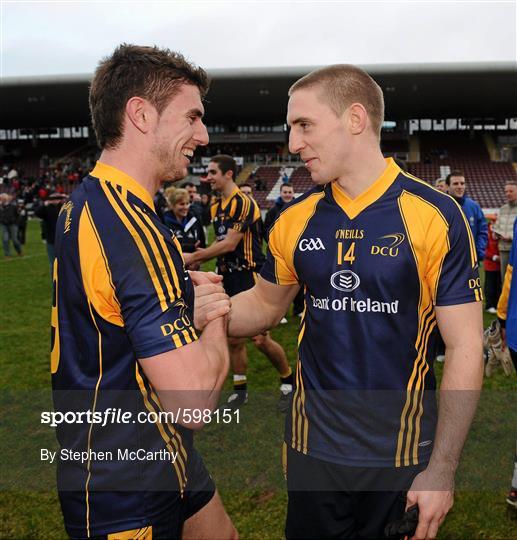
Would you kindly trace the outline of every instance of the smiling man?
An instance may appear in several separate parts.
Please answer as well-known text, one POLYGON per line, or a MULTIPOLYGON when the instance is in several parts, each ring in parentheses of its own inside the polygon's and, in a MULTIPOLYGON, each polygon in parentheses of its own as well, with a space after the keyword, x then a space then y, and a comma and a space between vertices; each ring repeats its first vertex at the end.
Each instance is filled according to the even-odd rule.
POLYGON ((120 409, 131 415, 128 423, 59 425, 57 434, 61 449, 80 453, 126 455, 128 451, 139 451, 139 455, 164 455, 163 459, 133 461, 122 458, 99 462, 93 458, 81 463, 63 460, 58 461, 58 488, 67 533, 75 538, 212 538, 214 527, 223 539, 237 537, 203 462, 193 446, 192 428, 199 428, 215 406, 229 366, 225 317, 230 308, 217 276, 193 272, 193 281, 185 270, 179 242, 154 212, 153 197, 163 182, 183 179, 196 148, 208 142, 202 99, 208 88, 207 75, 177 53, 152 47, 122 45, 98 66, 90 88, 90 107, 93 125, 102 153, 96 165, 64 207, 57 224, 51 365, 55 411, 103 411, 120 409), (157 422, 156 418, 162 411, 174 414, 157 422))
POLYGON ((385 524, 402 517, 406 507, 417 505, 420 513, 415 538, 435 538, 439 527, 453 503, 454 475, 476 405, 483 374, 481 291, 474 243, 466 219, 454 200, 401 170, 392 159, 384 160, 379 144, 384 108, 382 90, 366 72, 354 66, 338 65, 311 72, 290 88, 287 121, 290 127, 289 150, 301 157, 317 186, 283 209, 270 231, 267 261, 254 288, 233 297, 229 336, 253 335, 278 323, 301 286, 304 290, 306 308, 300 327, 295 392, 285 434, 288 499, 286 538, 383 538, 385 524), (445 342, 447 359, 441 386, 440 410, 437 414, 433 368, 435 331, 437 324, 445 342))

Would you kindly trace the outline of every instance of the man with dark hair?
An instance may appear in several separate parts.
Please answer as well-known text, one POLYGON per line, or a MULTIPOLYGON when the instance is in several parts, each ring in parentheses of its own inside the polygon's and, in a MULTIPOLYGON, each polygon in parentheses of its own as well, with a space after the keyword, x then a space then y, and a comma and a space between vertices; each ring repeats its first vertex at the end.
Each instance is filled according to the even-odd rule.
POLYGON ((278 216, 282 208, 287 204, 291 202, 294 198, 294 191, 293 187, 291 183, 287 182, 282 184, 280 188, 280 195, 276 200, 274 206, 267 211, 264 221, 264 226, 265 238, 267 242, 269 234, 269 230, 278 216))
MULTIPOLYGON (((204 249, 198 249, 194 254, 185 254, 186 264, 196 264, 217 257, 218 272, 222 275, 225 291, 231 296, 252 288, 264 261, 262 250, 262 223, 258 206, 254 199, 244 195, 234 181, 237 170, 236 162, 230 155, 217 155, 212 157, 208 168, 207 179, 213 190, 219 193, 219 197, 211 207, 211 213, 216 239, 212 245, 204 249)), ((272 339, 269 332, 265 331, 252 336, 253 343, 268 358, 280 375, 281 391, 278 407, 280 411, 285 411, 289 404, 293 386, 293 375, 284 350, 277 342, 272 339)), ((245 339, 229 339, 230 359, 233 371, 234 391, 228 399, 227 407, 235 409, 247 402, 247 355, 245 339)))
POLYGON ((201 219, 202 221, 203 208, 200 194, 198 193, 197 186, 193 182, 189 181, 184 183, 183 183, 181 187, 187 190, 190 198, 190 210, 201 223, 201 219))
POLYGON ((453 503, 455 469, 474 414, 483 378, 481 287, 472 233, 456 201, 401 170, 392 159, 384 160, 378 143, 384 108, 382 90, 368 74, 355 66, 337 65, 315 71, 295 83, 289 91, 287 122, 290 127, 289 150, 302 158, 316 186, 284 208, 270 231, 267 260, 254 287, 232 298, 229 336, 251 336, 278 323, 301 286, 304 290, 306 309, 300 325, 295 393, 284 437, 288 495, 286 538, 383 538, 386 523, 401 519, 406 508, 418 506, 418 527, 409 535, 418 538, 436 538, 439 527, 453 503), (438 324, 446 345, 446 365, 441 384, 439 411, 437 415, 433 369, 435 329, 438 324))
POLYGON ((250 197, 253 198, 252 186, 248 183, 243 183, 238 185, 241 192, 250 197))
MULTIPOLYGON (((275 202, 275 204, 266 214, 264 222, 264 237, 267 243, 269 236, 269 231, 276 220, 282 209, 286 205, 294 199, 294 190, 291 183, 287 182, 282 184, 280 188, 280 195, 275 202)), ((301 316, 304 308, 304 302, 303 291, 300 289, 293 302, 293 314, 296 315, 301 316)), ((287 322, 286 316, 281 319, 281 323, 287 322)))
POLYGON ((483 261, 488 240, 488 227, 486 219, 480 206, 472 199, 465 195, 466 187, 465 177, 463 172, 458 170, 453 170, 446 178, 446 183, 448 187, 449 193, 458 203, 462 209, 469 223, 475 242, 477 258, 479 263, 483 261))
POLYGON ((208 144, 202 99, 207 89, 207 74, 170 50, 121 44, 96 70, 89 95, 93 125, 102 153, 94 169, 75 190, 57 222, 55 250, 51 364, 54 409, 64 414, 73 411, 83 415, 81 423, 58 425, 57 434, 61 449, 58 461, 58 489, 67 533, 74 538, 211 538, 215 529, 222 538, 236 538, 236 533, 200 457, 193 445, 193 431, 209 420, 229 368, 225 323, 230 304, 215 274, 186 273, 179 244, 154 211, 153 196, 164 182, 184 179, 196 147, 208 144), (89 412, 107 417, 111 411, 120 411, 126 420, 113 420, 101 426, 83 416, 89 412), (88 456, 86 460, 66 459, 75 452, 88 456))

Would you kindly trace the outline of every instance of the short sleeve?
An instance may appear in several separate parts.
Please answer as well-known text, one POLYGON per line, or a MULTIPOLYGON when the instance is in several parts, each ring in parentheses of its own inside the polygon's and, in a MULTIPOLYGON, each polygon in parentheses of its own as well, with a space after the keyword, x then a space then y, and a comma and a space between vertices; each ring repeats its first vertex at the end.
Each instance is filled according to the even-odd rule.
POLYGON ((126 200, 119 218, 114 215, 108 227, 104 215, 97 220, 87 210, 81 218, 79 242, 83 280, 88 297, 100 316, 113 323, 124 327, 138 358, 144 358, 182 347, 198 339, 193 323, 193 306, 188 303, 194 289, 184 268, 181 255, 173 239, 165 236, 154 219, 135 205, 131 205, 126 200))
POLYGON ((261 272, 261 276, 268 281, 281 285, 289 285, 298 284, 298 277, 294 267, 293 261, 296 244, 292 242, 292 235, 284 230, 286 223, 282 217, 275 222, 270 231, 266 257, 266 261, 261 272))
POLYGON ((231 203, 230 214, 232 221, 230 228, 238 232, 244 233, 249 229, 255 220, 256 216, 255 209, 255 203, 249 198, 244 195, 240 194, 235 196, 231 203))
POLYGON ((481 301, 483 297, 479 275, 475 243, 470 227, 463 213, 456 203, 448 208, 447 214, 436 214, 435 222, 428 232, 428 266, 427 277, 431 284, 431 291, 435 305, 440 306, 453 305, 481 301))

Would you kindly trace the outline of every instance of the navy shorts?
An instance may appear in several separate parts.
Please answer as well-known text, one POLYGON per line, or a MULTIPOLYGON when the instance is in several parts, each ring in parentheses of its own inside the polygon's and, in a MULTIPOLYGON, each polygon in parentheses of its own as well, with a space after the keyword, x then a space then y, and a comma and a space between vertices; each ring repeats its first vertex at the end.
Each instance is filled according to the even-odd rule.
POLYGON ((405 510, 407 492, 414 478, 427 465, 396 468, 351 467, 323 461, 288 448, 286 465, 288 493, 288 507, 285 532, 288 539, 384 539, 384 528, 389 522, 401 518, 405 510))

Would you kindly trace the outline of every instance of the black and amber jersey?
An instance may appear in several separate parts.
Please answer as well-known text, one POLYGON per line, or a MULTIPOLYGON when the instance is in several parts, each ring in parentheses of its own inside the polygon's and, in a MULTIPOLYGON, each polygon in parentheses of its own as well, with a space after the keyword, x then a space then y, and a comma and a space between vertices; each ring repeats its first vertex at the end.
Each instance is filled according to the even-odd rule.
POLYGON ((297 366, 297 384, 291 414, 287 421, 286 442, 295 449, 320 459, 352 466, 405 466, 426 462, 432 450, 436 423, 435 378, 433 372, 436 326, 435 307, 481 301, 481 294, 475 247, 470 229, 460 208, 454 200, 419 180, 402 172, 390 158, 383 174, 369 189, 354 200, 349 199, 335 182, 315 188, 285 207, 271 230, 267 260, 261 276, 274 283, 287 285, 299 283, 305 290, 305 308, 299 335, 299 360, 297 366))
POLYGON ((153 517, 166 511, 181 497, 187 481, 187 462, 192 446, 191 432, 170 422, 155 422, 141 413, 159 413, 162 405, 137 360, 182 347, 198 339, 193 324, 193 286, 185 270, 179 243, 155 213, 152 198, 146 190, 132 178, 112 167, 98 162, 96 167, 74 192, 61 211, 57 224, 52 321, 51 371, 55 411, 91 412, 120 411, 105 425, 85 421, 58 425, 57 435, 61 450, 58 466, 58 486, 67 532, 74 537, 90 537, 117 530, 134 529, 147 526, 153 517), (68 459, 71 451, 90 456, 87 460, 68 459), (130 451, 139 451, 137 460, 131 458, 130 451), (126 422, 122 421, 121 413, 126 413, 126 422), (146 458, 161 455, 159 459, 146 458))
POLYGON ((237 186, 226 200, 219 196, 211 207, 211 217, 217 241, 223 240, 226 236, 228 230, 232 229, 239 233, 243 233, 243 237, 234 251, 219 257, 217 263, 220 268, 231 268, 260 269, 264 261, 264 256, 262 252, 262 222, 259 207, 255 200, 241 192, 237 186))

